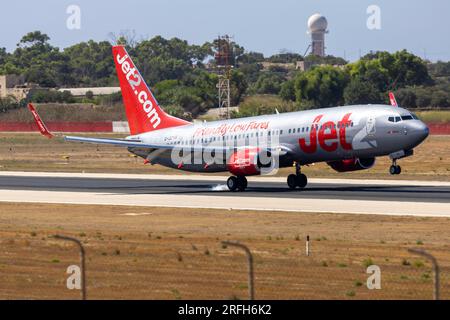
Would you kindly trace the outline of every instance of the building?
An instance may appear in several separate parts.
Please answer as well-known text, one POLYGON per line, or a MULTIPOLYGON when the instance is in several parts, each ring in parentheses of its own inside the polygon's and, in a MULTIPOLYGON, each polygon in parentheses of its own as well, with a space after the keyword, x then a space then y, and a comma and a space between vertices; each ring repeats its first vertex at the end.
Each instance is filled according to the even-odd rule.
POLYGON ((325 56, 325 34, 328 33, 327 27, 328 23, 326 19, 322 14, 316 13, 309 18, 307 23, 308 27, 307 33, 311 35, 311 53, 318 56, 323 57, 325 56))
POLYGON ((17 75, 11 74, 9 75, 0 75, 0 98, 4 98, 8 96, 12 96, 18 101, 26 98, 29 92, 33 88, 26 86, 25 79, 23 75, 17 75))
POLYGON ((108 95, 122 91, 120 87, 90 87, 86 88, 61 88, 57 90, 60 92, 69 91, 73 96, 78 97, 85 97, 87 92, 91 92, 94 96, 107 95, 108 95))

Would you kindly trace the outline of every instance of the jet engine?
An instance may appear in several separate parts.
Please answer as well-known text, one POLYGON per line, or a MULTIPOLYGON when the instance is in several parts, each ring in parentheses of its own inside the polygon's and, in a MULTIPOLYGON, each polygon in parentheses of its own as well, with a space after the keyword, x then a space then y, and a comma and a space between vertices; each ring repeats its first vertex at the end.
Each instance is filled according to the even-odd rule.
POLYGON ((363 159, 357 158, 351 158, 353 159, 348 159, 336 161, 327 162, 328 165, 336 171, 339 172, 346 172, 362 170, 371 168, 375 163, 375 158, 367 158, 363 159))
POLYGON ((272 156, 269 151, 260 150, 256 148, 237 149, 230 157, 227 163, 227 168, 230 173, 237 176, 242 176, 259 175, 262 168, 267 168, 271 167, 273 162, 272 156))

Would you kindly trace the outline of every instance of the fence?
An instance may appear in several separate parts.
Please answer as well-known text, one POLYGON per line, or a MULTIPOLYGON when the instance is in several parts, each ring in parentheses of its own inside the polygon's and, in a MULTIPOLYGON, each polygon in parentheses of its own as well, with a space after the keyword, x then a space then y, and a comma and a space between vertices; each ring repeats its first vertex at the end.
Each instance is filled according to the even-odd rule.
MULTIPOLYGON (((311 239, 310 254, 306 256, 304 239, 266 239, 263 245, 249 239, 245 245, 218 239, 214 242, 207 242, 194 238, 180 238, 167 241, 161 236, 148 235, 148 241, 143 242, 117 237, 107 239, 99 232, 88 238, 82 232, 77 236, 81 241, 78 249, 73 243, 52 237, 31 236, 25 239, 5 239, 2 243, 3 253, 0 257, 0 272, 2 280, 0 287, 0 298, 16 299, 21 298, 80 299, 80 290, 69 290, 66 283, 69 276, 68 268, 71 264, 80 266, 79 253, 81 248, 86 250, 86 282, 87 296, 93 299, 244 299, 252 298, 259 299, 432 299, 439 294, 434 285, 438 285, 441 299, 450 299, 450 262, 448 252, 437 248, 425 248, 432 256, 423 257, 424 252, 408 251, 410 244, 397 249, 381 243, 362 243, 351 248, 342 247, 340 241, 331 241, 324 238, 311 239), (429 258, 434 259, 439 263, 439 268, 434 267, 429 258), (436 269, 440 274, 439 278, 434 277, 436 269)), ((66 237, 59 237, 68 240, 77 241, 66 237)))

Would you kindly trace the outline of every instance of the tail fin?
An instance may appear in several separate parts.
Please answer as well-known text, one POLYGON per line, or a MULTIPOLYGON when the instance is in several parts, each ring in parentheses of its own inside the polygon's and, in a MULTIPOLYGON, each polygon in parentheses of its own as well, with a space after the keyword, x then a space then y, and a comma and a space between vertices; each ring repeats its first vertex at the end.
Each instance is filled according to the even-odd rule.
POLYGON ((389 96, 390 104, 395 107, 398 107, 398 104, 396 100, 395 96, 393 92, 389 92, 389 96))
POLYGON ((171 116, 164 112, 161 108, 143 79, 126 50, 123 46, 113 46, 112 51, 124 103, 131 134, 137 134, 165 128, 190 124, 190 122, 171 116))

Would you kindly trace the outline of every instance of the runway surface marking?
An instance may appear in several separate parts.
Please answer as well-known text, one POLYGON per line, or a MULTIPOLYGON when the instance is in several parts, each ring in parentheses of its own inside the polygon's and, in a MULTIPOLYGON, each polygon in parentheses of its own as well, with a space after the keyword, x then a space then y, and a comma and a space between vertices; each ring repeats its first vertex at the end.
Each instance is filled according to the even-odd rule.
POLYGON ((450 205, 446 203, 411 202, 375 201, 365 200, 314 199, 303 198, 299 199, 293 198, 285 198, 281 199, 265 197, 251 197, 186 195, 180 194, 176 196, 161 194, 129 194, 82 192, 50 191, 22 190, 2 190, 0 192, 0 202, 45 203, 72 204, 133 206, 159 207, 199 208, 253 210, 276 211, 335 213, 364 214, 413 216, 450 217, 450 205))

